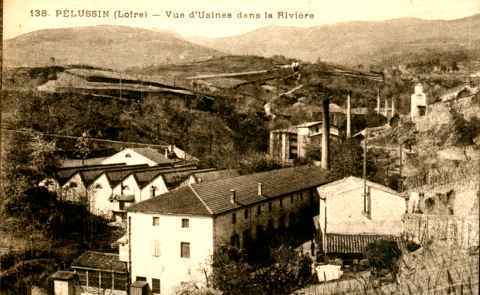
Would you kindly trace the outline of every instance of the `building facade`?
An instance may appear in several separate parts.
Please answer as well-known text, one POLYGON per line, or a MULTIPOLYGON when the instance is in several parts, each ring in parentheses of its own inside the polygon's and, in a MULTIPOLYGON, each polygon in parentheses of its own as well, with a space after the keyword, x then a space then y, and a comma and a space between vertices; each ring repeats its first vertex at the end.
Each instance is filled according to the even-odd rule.
MULTIPOLYGON (((316 148, 320 148, 321 146, 323 130, 322 125, 322 121, 315 122, 311 122, 298 125, 283 129, 274 130, 270 132, 269 147, 269 153, 272 158, 284 163, 292 163, 297 159, 302 159, 306 157, 309 146, 313 146, 316 148)), ((333 142, 342 140, 342 137, 338 128, 334 126, 330 126, 330 137, 333 142)))
POLYGON ((86 251, 72 262, 71 268, 78 277, 78 281, 75 287, 75 294, 101 294, 124 295, 128 294, 128 273, 127 264, 119 260, 119 254, 91 251, 86 251))
POLYGON ((95 215, 118 221, 125 221, 126 215, 126 208, 132 204, 163 194, 174 188, 187 179, 195 172, 211 171, 213 169, 199 169, 194 165, 188 164, 184 165, 176 164, 172 166, 149 166, 145 164, 129 165, 111 164, 88 166, 64 169, 59 171, 57 179, 49 180, 44 180, 41 184, 58 191, 60 196, 63 200, 85 205, 89 212, 95 215))
POLYGON ((154 290, 160 290, 161 294, 173 294, 175 289, 185 282, 193 282, 197 284, 205 284, 207 275, 210 271, 212 256, 215 250, 222 246, 246 247, 247 243, 275 230, 291 227, 303 217, 310 222, 318 205, 318 199, 315 188, 329 180, 328 172, 316 167, 303 166, 223 179, 204 183, 190 184, 149 200, 135 204, 128 208, 128 232, 126 240, 121 249, 131 266, 131 281, 146 281, 154 290))
POLYGON ((319 215, 316 217, 319 234, 320 251, 324 254, 361 254, 370 241, 380 238, 398 237, 402 232, 402 218, 406 211, 406 200, 395 191, 385 186, 359 178, 351 176, 319 187, 318 192, 320 199, 319 215))

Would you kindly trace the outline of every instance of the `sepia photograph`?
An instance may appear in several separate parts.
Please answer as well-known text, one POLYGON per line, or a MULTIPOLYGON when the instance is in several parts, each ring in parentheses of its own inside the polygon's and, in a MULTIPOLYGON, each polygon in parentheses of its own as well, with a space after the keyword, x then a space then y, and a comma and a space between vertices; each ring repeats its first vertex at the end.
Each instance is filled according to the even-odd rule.
POLYGON ((254 1, 188 0, 166 1, 142 0, 0 0, 2 14, 0 73, 0 295, 208 295, 479 294, 480 108, 480 0, 280 0, 254 1))

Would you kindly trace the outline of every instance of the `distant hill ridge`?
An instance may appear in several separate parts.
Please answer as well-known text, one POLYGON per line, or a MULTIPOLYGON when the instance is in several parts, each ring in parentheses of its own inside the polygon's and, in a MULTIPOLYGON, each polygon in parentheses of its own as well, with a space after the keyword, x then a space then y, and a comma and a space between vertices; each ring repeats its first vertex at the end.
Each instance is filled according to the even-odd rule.
POLYGON ((355 21, 304 28, 298 27, 268 26, 241 35, 218 38, 191 37, 187 40, 174 32, 152 30, 110 25, 70 28, 41 30, 26 34, 4 41, 4 62, 6 66, 39 66, 52 65, 53 61, 58 64, 84 64, 115 69, 138 68, 159 65, 184 63, 206 59, 227 54, 268 56, 279 55, 313 62, 319 60, 352 66, 352 65, 377 63, 390 57, 434 50, 447 51, 461 50, 480 51, 480 13, 469 17, 453 20, 425 20, 414 18, 403 18, 377 22, 363 21, 355 21))
POLYGON ((480 13, 469 17, 453 20, 424 20, 416 18, 402 18, 376 22, 364 21, 353 21, 305 28, 282 26, 270 26, 262 28, 240 35, 214 39, 198 38, 192 38, 190 41, 231 54, 251 54, 264 56, 281 55, 313 62, 318 59, 347 65, 368 64, 380 61, 386 58, 391 54, 405 53, 406 54, 431 48, 441 50, 452 50, 471 46, 471 50, 480 49, 480 13))
POLYGON ((158 31, 120 26, 101 25, 103 26, 96 26, 40 30, 15 37, 4 42, 4 62, 6 66, 25 66, 30 67, 52 65, 52 63, 63 64, 83 64, 116 69, 124 69, 130 67, 144 67, 157 64, 176 63, 193 61, 223 54, 215 50, 191 43, 178 37, 175 33, 166 31, 158 31))

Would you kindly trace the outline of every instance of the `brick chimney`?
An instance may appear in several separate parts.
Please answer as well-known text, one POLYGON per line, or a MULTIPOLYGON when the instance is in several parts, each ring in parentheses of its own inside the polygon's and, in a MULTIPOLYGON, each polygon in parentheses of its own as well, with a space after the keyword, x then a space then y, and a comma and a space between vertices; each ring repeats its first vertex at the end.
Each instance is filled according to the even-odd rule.
POLYGON ((230 192, 231 194, 230 199, 230 203, 234 205, 237 204, 236 193, 237 192, 233 189, 231 189, 230 192))

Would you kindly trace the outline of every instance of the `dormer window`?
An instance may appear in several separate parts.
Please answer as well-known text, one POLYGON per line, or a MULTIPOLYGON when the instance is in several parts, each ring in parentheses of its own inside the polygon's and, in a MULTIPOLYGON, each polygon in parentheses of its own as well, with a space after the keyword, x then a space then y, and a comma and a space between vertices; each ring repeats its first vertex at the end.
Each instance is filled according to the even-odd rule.
POLYGON ((94 187, 94 189, 102 189, 102 185, 100 184, 96 184, 94 187))
POLYGON ((121 194, 125 193, 124 192, 124 191, 129 189, 128 185, 125 185, 121 184, 121 194))
POLYGON ((72 181, 72 182, 69 183, 69 187, 71 188, 75 188, 79 185, 77 183, 72 181))
POLYGON ((130 153, 126 153, 128 154, 125 154, 125 158, 131 158, 131 154, 130 153))

